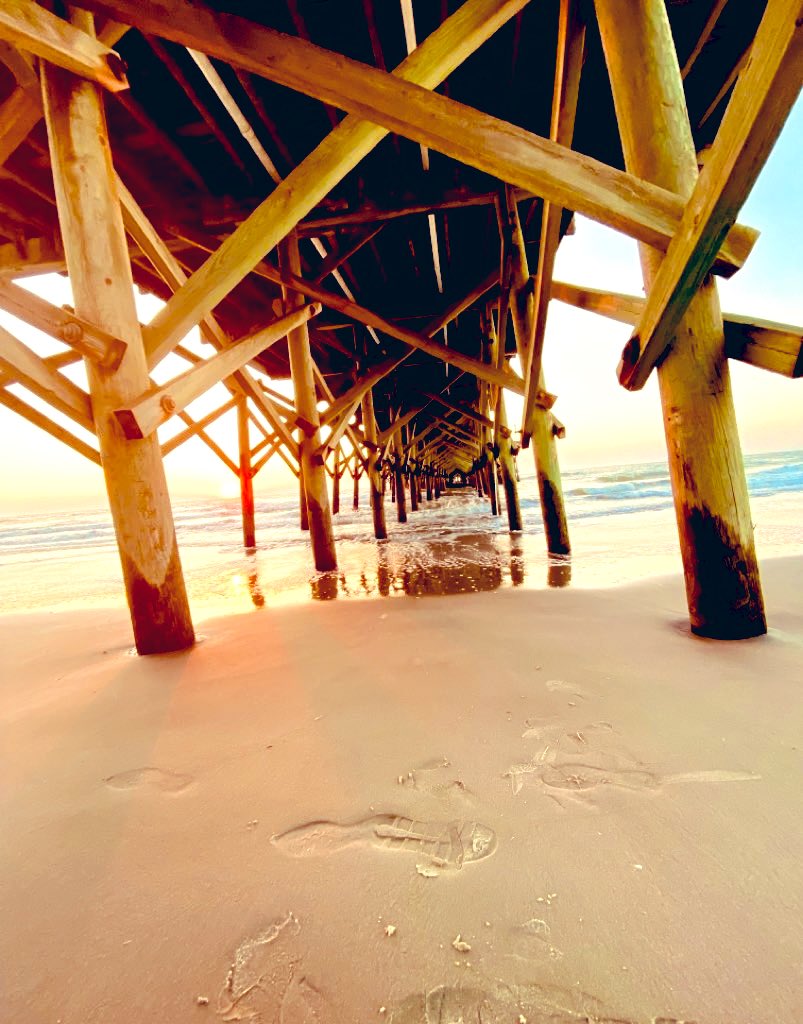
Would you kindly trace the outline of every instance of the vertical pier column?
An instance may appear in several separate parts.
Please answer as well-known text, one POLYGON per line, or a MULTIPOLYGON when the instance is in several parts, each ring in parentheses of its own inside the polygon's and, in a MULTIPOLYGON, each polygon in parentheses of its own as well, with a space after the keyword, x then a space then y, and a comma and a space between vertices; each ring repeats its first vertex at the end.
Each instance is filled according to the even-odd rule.
POLYGON ((249 432, 249 420, 246 395, 242 395, 238 400, 237 411, 239 455, 239 470, 244 548, 248 551, 253 551, 255 547, 255 524, 253 478, 249 432))
MULTIPOLYGON (((552 554, 570 554, 570 544, 556 441, 551 429, 552 421, 548 410, 535 406, 529 426, 548 552, 552 554)), ((529 277, 529 272, 523 235, 513 191, 505 186, 506 231, 513 272, 514 286, 511 290, 510 309, 517 349, 522 366, 527 366, 529 341, 533 334, 536 311, 534 297, 531 291, 525 287, 529 277)), ((539 379, 539 389, 545 390, 543 371, 539 379)))
POLYGON ((360 454, 358 450, 355 450, 354 457, 353 493, 353 510, 359 510, 359 481, 362 474, 360 454))
MULTIPOLYGON (((676 343, 657 371, 692 632, 719 639, 741 639, 767 632, 748 497, 723 338, 723 327, 716 285, 710 276, 693 300, 676 333, 676 343)), ((685 197, 692 192, 698 171, 679 67, 664 0, 595 0, 599 26, 610 77, 626 166, 630 172, 685 197)), ((649 290, 663 257, 659 251, 641 243, 640 254, 645 285, 649 290)))
POLYGON ((512 455, 510 438, 511 434, 508 426, 503 392, 501 388, 498 397, 495 417, 497 442, 499 450, 499 462, 501 470, 510 532, 520 532, 523 528, 518 489, 515 463, 512 455))
MULTIPOLYGON (((410 510, 414 512, 418 511, 419 505, 418 479, 414 472, 414 467, 417 468, 415 460, 415 448, 410 449, 408 462, 409 470, 408 476, 410 496, 410 510)), ((410 437, 406 426, 403 431, 403 436, 405 440, 410 437)))
POLYGON ((304 478, 303 463, 301 457, 301 452, 304 439, 303 432, 299 430, 297 435, 298 441, 298 447, 297 451, 298 459, 299 508, 299 526, 302 532, 309 532, 309 519, 306 500, 306 492, 304 478))
POLYGON ((429 503, 434 499, 433 488, 433 479, 431 467, 428 466, 426 470, 425 482, 426 490, 426 499, 429 503))
POLYGON ((340 448, 339 444, 335 449, 333 456, 332 496, 331 510, 333 515, 339 514, 340 508, 340 493, 341 467, 340 448))
POLYGON ((401 431, 396 431, 393 444, 394 452, 394 468, 395 494, 398 522, 403 523, 407 523, 406 495, 402 467, 402 454, 401 431))
POLYGON ((374 534, 377 539, 385 539, 387 535, 384 504, 384 489, 379 460, 380 453, 377 449, 377 429, 372 390, 368 389, 362 400, 362 416, 364 435, 368 446, 366 451, 371 505, 374 529, 374 534))
MULTIPOLYGON (((325 469, 323 457, 317 453, 321 443, 320 421, 317 405, 308 330, 306 322, 288 333, 288 349, 297 413, 312 426, 311 436, 304 433, 300 447, 300 463, 315 567, 319 571, 330 571, 337 568, 337 561, 325 469)), ((284 269, 297 276, 301 276, 301 269, 297 236, 294 231, 279 244, 280 262, 284 269)), ((303 296, 285 288, 285 304, 289 310, 304 304, 303 296)))
MULTIPOLYGON (((157 433, 141 440, 126 440, 114 416, 115 409, 127 407, 151 387, 136 309, 128 250, 118 199, 100 87, 42 60, 41 67, 43 98, 58 213, 76 314, 128 343, 125 354, 117 370, 106 370, 89 361, 85 361, 96 431, 137 650, 142 655, 180 650, 193 644, 194 636, 157 433)), ((92 16, 76 11, 72 21, 84 31, 94 35, 92 16)))

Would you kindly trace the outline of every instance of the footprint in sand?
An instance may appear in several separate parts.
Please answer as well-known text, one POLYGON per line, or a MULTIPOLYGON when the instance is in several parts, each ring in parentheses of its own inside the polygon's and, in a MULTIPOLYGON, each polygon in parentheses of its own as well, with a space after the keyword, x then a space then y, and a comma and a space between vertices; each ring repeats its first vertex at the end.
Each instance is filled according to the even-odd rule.
POLYGON ((397 777, 398 784, 435 797, 440 800, 453 805, 456 811, 461 807, 465 809, 475 804, 475 796, 461 779, 447 776, 456 774, 453 770, 448 773, 445 781, 438 781, 451 766, 451 762, 445 757, 431 759, 397 777))
POLYGON ((297 857, 327 855, 355 845, 368 845, 379 849, 404 850, 426 859, 438 867, 460 869, 465 864, 481 860, 491 855, 496 849, 497 839, 493 830, 483 824, 472 821, 431 822, 415 821, 407 817, 388 814, 382 814, 343 824, 326 821, 309 822, 273 837, 272 842, 285 853, 297 857))
POLYGON ((551 692, 564 693, 583 701, 595 695, 572 683, 558 679, 550 679, 545 681, 545 688, 551 692))
POLYGON ((256 1024, 318 1024, 335 1019, 328 998, 320 986, 303 969, 303 949, 297 940, 302 927, 296 915, 289 912, 258 933, 244 940, 237 949, 218 997, 216 1011, 224 1022, 247 1021, 256 1024))
POLYGON ((595 757, 592 751, 584 760, 563 759, 552 761, 545 761, 537 758, 528 763, 513 766, 504 776, 511 779, 513 795, 519 793, 526 781, 551 789, 580 793, 597 789, 603 786, 610 786, 628 790, 655 791, 666 785, 685 783, 715 783, 759 780, 761 776, 751 772, 714 770, 662 774, 639 762, 627 762, 613 754, 600 754, 595 757))
POLYGON ((148 788, 161 792, 175 794, 184 791, 193 784, 194 779, 190 776, 167 770, 151 767, 144 767, 117 773, 103 780, 110 788, 118 790, 129 790, 143 788, 148 788))
POLYGON ((553 986, 532 984, 510 985, 498 981, 489 983, 487 988, 441 985, 427 991, 414 993, 391 1009, 387 1018, 390 1024, 435 1024, 439 1022, 481 1022, 485 1024, 510 1024, 517 1021, 525 1021, 529 1024, 589 1024, 592 1020, 596 1024, 635 1024, 635 1022, 610 1014, 599 1000, 578 990, 564 990, 553 986))

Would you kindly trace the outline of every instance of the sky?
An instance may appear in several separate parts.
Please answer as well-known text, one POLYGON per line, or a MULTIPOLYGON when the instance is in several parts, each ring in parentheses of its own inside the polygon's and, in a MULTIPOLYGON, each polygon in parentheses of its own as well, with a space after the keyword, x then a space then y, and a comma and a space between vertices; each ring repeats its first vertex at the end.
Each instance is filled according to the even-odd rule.
MULTIPOLYGON (((625 392, 616 381, 615 369, 631 328, 600 316, 551 302, 543 356, 547 389, 559 397, 553 411, 566 426, 567 436, 558 445, 563 470, 666 459, 661 414, 655 373, 641 392, 625 392)), ((738 219, 762 232, 745 266, 729 280, 718 279, 722 310, 803 327, 803 102, 800 98, 738 219)), ((0 513, 105 505, 102 473, 94 464, 0 405, 0 513)), ((803 384, 731 360, 734 399, 744 453, 803 448, 803 384)), ((644 294, 635 241, 589 220, 577 216, 575 233, 563 239, 556 258, 555 279, 593 288, 644 294)), ((172 498, 236 496, 238 479, 196 438, 166 457, 165 464, 172 498)), ((254 481, 257 496, 293 492, 296 481, 276 456, 254 481)), ((58 352, 62 346, 0 311, 0 323, 42 356, 58 352)), ((20 282, 59 306, 71 301, 68 281, 56 274, 20 282)), ((233 457, 236 450, 236 425, 233 411, 208 428, 211 436, 233 457)), ((197 419, 230 397, 221 384, 187 409, 197 419)), ((160 384, 186 369, 185 363, 172 355, 152 374, 160 384)), ((162 304, 151 295, 138 296, 139 319, 146 323, 162 304)), ((76 383, 87 386, 80 364, 65 371, 76 383)), ((184 426, 170 422, 159 432, 162 442, 184 426)), ((532 457, 526 450, 519 458, 523 475, 531 473, 532 457)), ((206 356, 211 352, 193 334, 187 344, 206 356)), ((44 405, 16 385, 11 389, 40 409, 44 405)), ((81 435, 81 430, 48 409, 48 414, 81 435)), ((517 398, 508 398, 510 413, 517 413, 517 398)), ((274 386, 289 394, 286 383, 274 386)))

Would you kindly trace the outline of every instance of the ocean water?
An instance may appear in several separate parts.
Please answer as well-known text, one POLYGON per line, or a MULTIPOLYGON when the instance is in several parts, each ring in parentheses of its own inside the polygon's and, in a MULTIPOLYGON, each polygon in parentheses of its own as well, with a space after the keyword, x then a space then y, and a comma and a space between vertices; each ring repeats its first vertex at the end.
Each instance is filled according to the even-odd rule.
MULTIPOLYGON (((313 571, 308 535, 299 530, 297 499, 294 495, 256 501, 257 552, 247 556, 242 549, 239 501, 213 498, 173 502, 179 545, 191 603, 205 610, 238 610, 312 598, 418 597, 520 586, 610 586, 681 569, 666 463, 658 462, 564 472, 563 483, 573 545, 572 560, 547 558, 535 481, 525 476, 519 484, 525 531, 512 537, 507 531, 505 514, 491 516, 487 501, 469 489, 447 492, 438 502, 423 502, 405 526, 397 523, 395 506, 385 497, 390 538, 381 544, 374 541, 366 488, 361 489, 359 510, 353 510, 350 477, 341 482, 341 513, 334 518, 340 571, 322 576, 313 571)), ((124 600, 110 514, 106 510, 0 516, 0 613, 75 605, 118 605, 124 600)), ((760 557, 803 553, 803 450, 748 455, 745 464, 760 557)), ((521 454, 522 469, 531 467, 529 453, 521 454)))

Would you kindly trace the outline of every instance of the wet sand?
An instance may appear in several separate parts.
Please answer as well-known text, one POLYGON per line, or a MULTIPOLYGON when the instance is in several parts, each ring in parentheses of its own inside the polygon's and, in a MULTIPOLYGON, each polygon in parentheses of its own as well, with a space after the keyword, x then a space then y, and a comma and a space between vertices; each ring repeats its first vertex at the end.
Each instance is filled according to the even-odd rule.
POLYGON ((398 1024, 560 1024, 590 1020, 621 1024, 775 1024, 803 1017, 800 855, 803 608, 799 585, 803 558, 766 559, 762 567, 772 632, 765 638, 730 645, 690 637, 680 579, 676 575, 611 589, 493 589, 461 596, 382 600, 311 602, 201 621, 202 642, 185 654, 147 659, 131 657, 127 617, 119 608, 0 616, 0 718, 3 728, 2 948, 4 1012, 8 1019, 88 1024, 131 1021, 394 1022, 398 1024))

